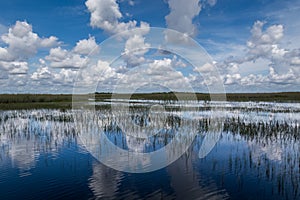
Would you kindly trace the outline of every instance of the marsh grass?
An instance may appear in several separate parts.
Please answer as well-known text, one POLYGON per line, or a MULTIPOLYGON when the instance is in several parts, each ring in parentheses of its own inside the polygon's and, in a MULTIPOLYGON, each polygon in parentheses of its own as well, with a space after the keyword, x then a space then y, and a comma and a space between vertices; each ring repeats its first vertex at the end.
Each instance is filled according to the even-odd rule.
MULTIPOLYGON (((300 130, 299 121, 295 118, 287 121, 271 120, 268 117, 262 121, 253 120, 249 122, 241 117, 229 117, 225 119, 221 137, 225 138, 229 135, 234 135, 230 141, 241 140, 249 147, 242 151, 234 147, 229 157, 221 160, 214 159, 211 163, 211 168, 212 172, 222 171, 222 176, 228 175, 223 173, 224 169, 228 168, 229 172, 235 175, 232 180, 236 183, 237 187, 244 188, 243 184, 247 179, 247 173, 251 172, 251 176, 256 177, 259 181, 265 179, 273 184, 271 192, 287 199, 297 199, 300 194, 300 130)), ((0 111, 0 140, 4 146, 6 141, 8 145, 13 145, 17 146, 21 142, 33 140, 37 146, 40 145, 47 150, 55 147, 56 143, 67 141, 76 141, 79 133, 75 126, 71 110, 56 110, 42 109, 36 110, 0 111)), ((134 144, 146 144, 145 148, 145 152, 151 152, 166 146, 174 137, 174 130, 181 126, 180 119, 172 111, 165 121, 166 126, 159 133, 152 137, 145 143, 144 139, 137 140, 134 144)), ((128 149, 128 138, 116 124, 108 109, 96 112, 98 117, 93 119, 103 126, 105 133, 114 144, 124 149, 128 149)), ((197 152, 204 136, 211 133, 209 128, 211 121, 209 117, 204 117, 197 120, 197 129, 198 133, 193 147, 188 150, 197 152)), ((128 116, 136 125, 143 127, 150 121, 148 117, 141 108, 134 115, 128 116)), ((0 149, 0 153, 5 150, 5 148, 0 149)))
MULTIPOLYGON (((72 107, 72 94, 0 94, 0 110, 23 109, 38 109, 42 108, 53 109, 68 109, 72 107)), ((284 92, 280 93, 227 93, 226 95, 227 101, 252 101, 256 102, 260 101, 273 102, 300 102, 300 92, 284 92)), ((177 101, 176 94, 180 94, 180 97, 184 100, 190 100, 193 95, 192 93, 179 93, 170 92, 166 93, 136 93, 131 96, 131 99, 148 100, 177 101)), ((86 97, 87 98, 94 98, 96 102, 99 101, 103 101, 107 99, 111 99, 112 95, 111 93, 94 93, 96 94, 80 95, 76 95, 77 100, 87 101, 86 97)), ((205 93, 197 93, 196 95, 198 100, 206 101, 210 101, 210 95, 205 93)), ((117 97, 119 98, 123 98, 127 96, 126 94, 118 94, 117 97)))

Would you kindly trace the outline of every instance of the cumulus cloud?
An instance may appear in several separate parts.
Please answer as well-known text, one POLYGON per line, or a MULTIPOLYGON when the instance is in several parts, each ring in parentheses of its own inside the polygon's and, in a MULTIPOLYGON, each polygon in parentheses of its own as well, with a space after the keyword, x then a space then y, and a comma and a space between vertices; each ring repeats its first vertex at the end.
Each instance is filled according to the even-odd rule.
POLYGON ((260 21, 256 21, 253 26, 251 30, 252 35, 249 41, 247 42, 248 52, 250 55, 250 59, 255 59, 259 57, 275 57, 279 56, 282 57, 287 52, 283 49, 280 49, 278 44, 283 37, 284 35, 284 28, 282 24, 269 26, 266 30, 263 30, 263 26, 265 25, 265 22, 260 21))
POLYGON ((30 77, 31 80, 40 84, 45 85, 45 84, 49 86, 55 87, 56 86, 71 86, 73 85, 78 72, 79 71, 77 71, 70 69, 61 69, 58 71, 51 70, 49 67, 39 67, 35 72, 34 71, 30 77))
POLYGON ((69 84, 72 85, 73 85, 74 82, 77 74, 77 71, 75 71, 71 69, 61 69, 59 73, 54 73, 53 76, 53 81, 60 84, 65 85, 69 84))
POLYGON ((274 68, 272 67, 270 67, 269 70, 269 75, 268 77, 270 82, 273 83, 286 84, 293 83, 295 82, 297 78, 295 74, 292 69, 289 69, 287 73, 281 74, 277 74, 274 68))
POLYGON ((200 13, 201 9, 201 5, 199 1, 200 0, 192 0, 187 3, 183 0, 168 0, 167 2, 169 6, 170 12, 165 18, 166 22, 167 28, 175 30, 183 34, 181 34, 171 31, 166 31, 165 33, 165 37, 166 41, 173 43, 181 43, 186 44, 190 43, 189 38, 190 37, 195 36, 197 32, 197 28, 195 24, 193 24, 193 19, 200 13))
POLYGON ((292 50, 291 50, 286 53, 285 54, 285 58, 284 62, 281 62, 282 65, 289 65, 290 67, 297 76, 299 76, 299 80, 300 78, 300 49, 294 49, 292 50))
POLYGON ((62 47, 58 47, 56 48, 52 48, 50 51, 49 55, 44 58, 48 61, 50 61, 50 65, 51 67, 60 68, 80 68, 86 66, 88 62, 88 58, 86 57, 82 57, 81 55, 71 52, 73 51, 68 51, 65 49, 60 48, 62 47))
POLYGON ((246 54, 242 55, 238 57, 230 57, 223 59, 223 63, 219 63, 219 66, 225 68, 231 67, 232 64, 238 65, 242 65, 247 62, 254 62, 260 59, 263 60, 270 60, 271 63, 275 63, 280 61, 284 59, 289 50, 280 47, 280 42, 284 35, 284 27, 280 24, 276 25, 272 25, 264 29, 266 22, 260 21, 256 21, 253 25, 251 29, 251 36, 244 47, 246 54))
POLYGON ((90 56, 96 55, 100 51, 100 47, 96 42, 95 38, 90 36, 88 39, 83 39, 78 41, 73 49, 69 50, 64 49, 59 46, 59 47, 54 48, 50 49, 49 55, 45 56, 45 60, 50 62, 50 66, 56 68, 78 68, 85 67, 88 65, 90 56))
MULTIPOLYGON (((33 31, 32 26, 25 21, 17 21, 13 26, 6 28, 7 32, 1 35, 0 52, 0 79, 11 79, 6 83, 22 87, 29 79, 36 85, 43 83, 71 87, 78 73, 78 69, 86 67, 79 76, 83 87, 93 85, 97 82, 104 88, 111 88, 121 80, 128 88, 138 83, 160 83, 166 86, 179 89, 191 82, 195 85, 209 85, 219 81, 214 75, 209 76, 217 66, 220 70, 223 83, 229 87, 237 85, 241 87, 275 85, 290 85, 300 82, 300 49, 286 49, 282 47, 282 40, 284 36, 284 26, 280 24, 270 25, 263 21, 256 21, 252 26, 249 39, 243 47, 244 51, 239 47, 238 51, 241 56, 228 58, 219 63, 213 62, 196 67, 193 71, 189 71, 187 65, 175 56, 162 59, 163 55, 159 55, 160 60, 149 60, 145 55, 152 46, 146 41, 145 36, 150 30, 149 23, 126 19, 126 15, 122 13, 117 0, 86 0, 86 6, 90 14, 90 25, 95 28, 99 28, 110 34, 118 33, 136 28, 142 28, 121 36, 120 40, 125 41, 122 58, 126 62, 115 68, 111 67, 107 61, 99 60, 95 65, 90 66, 89 53, 99 53, 100 49, 96 42, 95 37, 90 36, 86 39, 79 40, 73 48, 65 49, 59 45, 58 39, 54 36, 43 38, 33 31), (49 54, 39 61, 40 65, 31 75, 25 76, 31 63, 27 60, 35 55, 41 48, 50 49, 49 54), (146 67, 135 71, 131 67, 135 67, 144 63, 146 67), (198 72, 206 77, 201 79, 194 75, 198 72), (245 70, 240 73, 240 68, 256 68, 253 70, 245 70), (259 65, 264 65, 263 71, 259 69, 259 65)), ((188 4, 183 0, 167 0, 170 11, 165 18, 167 27, 184 33, 179 35, 166 32, 166 40, 187 43, 190 36, 196 36, 198 28, 194 21, 201 11, 207 6, 214 6, 218 0, 191 0, 188 4)), ((134 5, 132 0, 127 3, 134 5)))
MULTIPOLYGON (((80 40, 76 43, 75 47, 69 50, 65 49, 60 46, 57 38, 53 36, 47 38, 43 38, 34 33, 31 25, 26 22, 17 21, 16 24, 8 29, 8 33, 1 35, 2 43, 6 46, 0 46, 0 70, 7 73, 2 73, 1 78, 8 78, 12 80, 11 75, 23 74, 28 72, 28 59, 36 54, 40 48, 50 48, 49 55, 39 59, 40 65, 32 74, 27 77, 33 82, 29 83, 37 86, 44 83, 57 85, 69 85, 74 82, 78 68, 88 67, 89 71, 84 71, 85 75, 82 80, 84 80, 84 84, 94 84, 96 80, 105 83, 110 84, 118 78, 121 74, 116 73, 114 69, 110 67, 108 63, 100 60, 95 66, 89 66, 89 55, 99 53, 99 47, 96 42, 95 37, 90 36, 89 38, 80 40)), ((149 24, 145 22, 125 21, 117 3, 117 1, 109 0, 100 1, 96 0, 87 0, 86 5, 91 13, 91 19, 90 24, 94 27, 100 28, 109 33, 117 33, 135 28, 139 29, 122 36, 126 41, 124 52, 128 57, 127 61, 129 64, 140 63, 144 61, 144 56, 150 44, 146 43, 143 35, 149 32, 149 24), (136 48, 143 48, 143 51, 135 51, 136 48)), ((13 81, 9 84, 16 85, 13 81)), ((26 84, 26 81, 21 82, 26 84)))
POLYGON ((201 10, 201 6, 199 0, 192 0, 187 3, 186 1, 182 0, 169 0, 168 3, 170 9, 170 13, 165 17, 166 23, 168 28, 173 29, 186 34, 189 36, 193 36, 196 34, 197 30, 196 26, 193 23, 193 19, 199 14, 201 10))
POLYGON ((208 73, 214 70, 215 69, 213 63, 205 63, 204 65, 195 67, 194 70, 195 71, 202 73, 208 73))
POLYGON ((274 68, 272 67, 269 68, 269 73, 265 75, 259 74, 251 74, 244 77, 240 78, 240 84, 242 85, 249 86, 254 85, 258 86, 260 85, 264 87, 272 85, 278 85, 276 84, 285 85, 299 83, 299 81, 292 69, 289 69, 287 73, 282 74, 278 74, 274 68))
POLYGON ((300 51, 296 49, 289 50, 281 47, 281 41, 284 36, 284 26, 281 24, 271 25, 265 28, 266 22, 260 21, 256 21, 253 25, 251 31, 251 36, 245 46, 246 54, 239 57, 229 57, 222 62, 217 64, 218 68, 221 69, 224 84, 227 85, 237 84, 241 86, 256 86, 265 87, 273 85, 282 85, 299 84, 300 72, 299 68, 300 60, 300 51), (252 73, 241 75, 240 70, 247 72, 252 72, 252 73), (269 67, 269 73, 260 74, 260 71, 267 71, 269 67), (249 67, 253 67, 256 69, 249 69, 249 67))
POLYGON ((169 90, 186 91, 190 89, 189 80, 186 78, 181 71, 177 70, 174 69, 174 64, 176 64, 175 60, 174 59, 164 58, 165 59, 153 60, 152 62, 148 63, 146 67, 135 72, 135 74, 131 74, 131 78, 133 77, 137 77, 133 83, 135 84, 138 83, 141 85, 145 85, 148 84, 151 88, 151 85, 159 85, 171 89, 169 90))
POLYGON ((9 75, 9 78, 7 83, 9 87, 13 86, 15 91, 16 90, 18 92, 24 92, 24 86, 26 86, 28 81, 28 76, 25 74, 16 74, 14 75, 9 75))
POLYGON ((91 53, 99 53, 99 47, 96 42, 95 38, 91 36, 87 39, 79 40, 73 49, 67 50, 60 47, 57 47, 60 43, 56 37, 52 36, 46 38, 40 37, 37 33, 33 32, 32 26, 25 21, 18 21, 7 30, 9 31, 1 36, 2 44, 5 46, 0 46, 0 63, 1 79, 9 79, 5 87, 10 88, 17 91, 18 87, 28 85, 28 89, 35 90, 32 88, 41 88, 41 85, 48 85, 50 89, 58 90, 54 87, 59 85, 63 87, 72 85, 76 77, 77 73, 76 69, 86 66, 88 59, 87 55, 91 53), (39 67, 33 73, 28 76, 26 74, 28 73, 29 67, 28 59, 34 56, 40 48, 50 49, 49 55, 39 59, 39 67), (62 68, 59 70, 55 69, 57 68, 62 68))
POLYGON ((88 9, 91 14, 90 21, 90 25, 93 27, 100 28, 109 33, 120 33, 120 32, 129 30, 137 27, 137 21, 133 20, 131 20, 127 22, 121 22, 123 16, 119 8, 119 6, 116 0, 87 0, 86 3, 85 3, 88 9))
POLYGON ((47 79, 51 79, 52 77, 52 73, 50 72, 48 67, 40 67, 42 68, 38 68, 36 72, 33 72, 32 76, 31 74, 31 79, 36 81, 38 80, 47 79))
MULTIPOLYGON (((38 83, 43 84, 52 85, 51 90, 57 90, 57 86, 65 87, 62 89, 71 89, 70 87, 74 84, 78 73, 78 68, 89 68, 86 70, 86 74, 89 73, 95 76, 94 69, 89 66, 91 63, 89 62, 91 57, 90 57, 100 52, 100 48, 96 41, 94 37, 91 36, 87 39, 79 40, 73 48, 69 50, 59 47, 51 48, 48 55, 43 58, 45 59, 39 58, 39 67, 36 71, 32 73, 31 77, 30 77, 34 84, 38 83)), ((81 77, 86 84, 88 77, 81 77)), ((95 83, 96 79, 93 79, 93 83, 95 83)))
POLYGON ((143 54, 147 51, 150 46, 150 44, 149 43, 145 43, 145 39, 144 37, 140 35, 135 34, 127 40, 125 44, 125 54, 128 53, 133 52, 131 51, 137 51, 135 52, 133 53, 137 54, 143 54), (140 50, 138 51, 135 50, 140 50))
POLYGON ((9 28, 8 33, 2 35, 1 37, 2 41, 8 46, 0 48, 0 59, 8 61, 15 59, 26 59, 31 56, 35 55, 37 53, 37 49, 42 48, 46 48, 54 46, 58 44, 58 39, 52 35, 48 38, 40 38, 37 34, 32 31, 32 26, 25 21, 22 22, 17 20, 16 24, 9 28))
POLYGON ((178 67, 183 68, 187 67, 187 64, 186 63, 181 60, 183 59, 178 58, 175 54, 172 59, 172 67, 178 67))
POLYGON ((79 40, 76 44, 73 51, 76 53, 83 55, 95 54, 99 53, 100 48, 96 42, 95 37, 91 37, 91 36, 87 39, 79 40))
POLYGON ((144 63, 142 62, 145 62, 144 54, 149 51, 150 45, 149 43, 145 43, 145 37, 144 37, 141 35, 135 34, 132 36, 126 41, 123 56, 122 56, 127 64, 127 67, 134 67, 144 63))
POLYGON ((98 86, 101 91, 112 91, 113 88, 116 84, 119 79, 121 79, 122 74, 118 74, 115 69, 111 67, 109 63, 105 61, 98 60, 95 64, 81 70, 78 74, 76 86, 76 90, 78 91, 85 92, 95 92, 96 87, 98 86))
MULTIPOLYGON (((145 60, 144 55, 148 50, 146 49, 151 46, 143 41, 146 39, 142 36, 149 32, 150 28, 149 24, 143 21, 139 22, 139 26, 137 20, 132 20, 124 22, 124 18, 122 13, 116 0, 87 0, 85 3, 91 15, 90 18, 90 24, 92 27, 99 28, 103 30, 108 33, 113 34, 122 33, 120 36, 127 40, 125 46, 124 52, 122 57, 127 64, 128 68, 142 64, 145 60), (122 32, 125 31, 130 31, 131 32, 122 32), (138 46, 139 50, 136 50, 138 46)), ((134 5, 134 1, 129 1, 129 4, 134 5)))
POLYGON ((14 56, 8 52, 7 48, 0 47, 0 60, 5 61, 12 61, 14 58, 14 56))
POLYGON ((291 64, 294 65, 300 65, 300 56, 295 57, 297 56, 291 58, 291 64))
POLYGON ((230 85, 235 83, 239 83, 240 79, 241 79, 241 75, 237 73, 238 74, 227 74, 225 77, 224 84, 226 85, 230 85))
POLYGON ((57 37, 51 36, 48 38, 42 38, 38 36, 38 34, 33 32, 32 26, 25 21, 17 21, 14 25, 8 29, 8 32, 1 35, 1 39, 4 45, 3 47, 0 47, 0 69, 5 71, 11 75, 17 75, 26 74, 28 71, 28 59, 33 56, 37 53, 38 49, 43 48, 49 48, 58 44, 59 44, 57 37))
POLYGON ((202 7, 206 7, 206 5, 210 6, 214 6, 217 2, 217 0, 190 0, 188 3, 184 0, 167 0, 168 6, 169 4, 170 13, 165 17, 167 28, 172 29, 178 31, 183 34, 179 34, 175 32, 166 31, 166 38, 165 36, 166 41, 174 43, 174 42, 179 43, 188 44, 190 43, 189 38, 197 35, 198 29, 196 25, 193 21, 196 16, 198 16, 202 9, 202 7))
POLYGON ((0 68, 4 69, 5 70, 10 74, 26 74, 28 70, 28 63, 23 61, 12 61, 10 62, 0 61, 0 68))

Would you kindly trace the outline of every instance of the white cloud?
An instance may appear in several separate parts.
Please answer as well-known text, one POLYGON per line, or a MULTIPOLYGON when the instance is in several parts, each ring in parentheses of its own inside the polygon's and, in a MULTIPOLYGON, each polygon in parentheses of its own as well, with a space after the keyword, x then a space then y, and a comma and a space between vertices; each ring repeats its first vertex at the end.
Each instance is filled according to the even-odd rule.
MULTIPOLYGON (((95 38, 90 36, 88 39, 84 39, 80 40, 77 42, 75 47, 71 50, 62 49, 61 47, 58 47, 50 49, 49 55, 45 56, 45 60, 50 62, 50 66, 56 68, 78 68, 85 67, 88 65, 90 56, 95 55, 100 52, 100 47, 96 42, 95 38)), ((45 65, 45 61, 43 60, 43 61, 45 65)))
POLYGON ((9 53, 7 49, 7 48, 0 47, 0 60, 5 61, 12 61, 14 58, 14 56, 9 53))
POLYGON ((261 69, 267 69, 269 64, 273 64, 277 68, 279 67, 280 63, 285 62, 285 57, 288 52, 288 50, 280 47, 280 42, 284 35, 284 27, 280 24, 276 25, 272 25, 264 29, 265 22, 260 21, 256 21, 253 26, 251 30, 251 37, 247 42, 246 46, 237 48, 239 52, 234 52, 234 54, 226 58, 225 59, 223 55, 223 61, 217 64, 220 68, 225 69, 225 72, 231 73, 235 73, 240 70, 242 72, 251 71, 255 70, 262 71, 261 69), (233 63, 235 67, 233 72, 232 70, 233 63), (265 64, 267 66, 261 66, 265 64))
POLYGON ((184 68, 188 66, 187 65, 186 63, 182 61, 182 59, 176 57, 178 56, 174 55, 172 59, 172 67, 180 67, 184 68))
POLYGON ((239 81, 241 80, 241 75, 239 74, 234 74, 230 75, 232 74, 227 74, 225 77, 225 79, 224 84, 227 85, 235 84, 236 82, 236 84, 240 82, 239 81))
MULTIPOLYGON (((82 84, 93 85, 97 80, 103 88, 111 88, 122 78, 128 83, 128 87, 134 85, 138 81, 142 83, 150 82, 163 83, 168 86, 180 88, 190 81, 198 85, 208 85, 218 81, 215 76, 208 77, 204 80, 197 77, 195 72, 202 74, 208 74, 217 66, 220 70, 223 82, 228 88, 236 85, 242 88, 250 86, 261 88, 277 85, 279 89, 284 85, 290 86, 295 83, 299 83, 300 77, 300 51, 297 45, 284 46, 286 24, 267 25, 267 22, 257 21, 253 24, 250 37, 245 45, 228 43, 224 44, 217 43, 212 45, 221 49, 217 56, 218 63, 207 63, 197 68, 192 72, 186 64, 175 56, 159 60, 149 60, 145 55, 152 46, 145 39, 145 35, 150 31, 149 23, 132 20, 127 20, 127 14, 122 13, 117 0, 87 0, 86 5, 90 14, 90 26, 104 30, 108 33, 112 34, 141 27, 140 29, 121 36, 121 40, 125 42, 122 58, 126 62, 117 63, 119 68, 113 68, 106 62, 101 60, 93 66, 88 66, 87 70, 83 70, 82 79, 82 84), (132 69, 125 66, 137 66, 145 63, 146 68, 127 75, 132 69), (187 73, 194 73, 185 78, 187 73), (149 76, 146 80, 144 76, 149 76)), ((32 80, 28 87, 32 84, 46 83, 58 86, 68 86, 73 85, 78 69, 90 64, 88 56, 93 49, 95 54, 99 52, 99 47, 96 42, 95 37, 79 40, 74 48, 66 49, 59 47, 59 40, 53 36, 44 38, 33 31, 32 26, 26 22, 17 21, 13 26, 7 28, 0 25, 1 40, 0 45, 0 79, 10 79, 6 82, 15 86, 27 84, 28 78, 32 80), (35 72, 28 76, 21 75, 28 73, 29 65, 35 65, 28 60, 42 48, 50 48, 49 55, 39 59, 40 65, 35 72)), ((165 18, 167 27, 185 33, 180 35, 166 33, 167 40, 188 43, 189 37, 197 35, 197 26, 194 22, 195 18, 205 6, 214 6, 218 0, 193 0, 187 4, 185 0, 168 0, 170 12, 165 18)), ((126 0, 128 4, 134 5, 134 1, 126 0)), ((194 58, 200 59, 197 53, 194 58)))
POLYGON ((184 0, 168 0, 168 4, 170 9, 170 13, 165 17, 167 26, 168 28, 173 29, 186 34, 189 36, 195 36, 197 29, 195 25, 193 23, 193 18, 199 14, 201 10, 201 6, 199 0, 190 0, 188 3, 184 0))
POLYGON ((120 73, 115 76, 117 80, 114 84, 117 84, 116 91, 114 92, 129 92, 133 90, 143 88, 143 91, 156 91, 161 89, 165 90, 165 88, 169 88, 170 90, 185 91, 190 91, 191 87, 190 87, 188 79, 184 76, 182 72, 174 69, 174 64, 179 61, 174 59, 165 58, 160 60, 152 60, 148 62, 141 66, 133 68, 124 72, 120 73))
MULTIPOLYGON (((145 43, 145 38, 142 36, 149 32, 150 28, 149 24, 145 22, 141 21, 138 27, 138 21, 132 20, 125 22, 121 21, 124 19, 118 4, 116 0, 87 0, 85 4, 91 14, 90 21, 90 25, 93 27, 99 28, 111 34, 123 33, 120 35, 124 40, 126 37, 126 42, 123 56, 122 57, 129 67, 133 67, 142 64, 145 60, 144 55, 148 50, 146 49, 150 47, 151 44, 145 43), (124 31, 130 31, 129 32, 121 33, 124 31)), ((133 5, 134 1, 129 1, 129 4, 133 5)))
POLYGON ((28 63, 23 61, 12 61, 10 62, 0 61, 0 68, 4 69, 4 70, 8 71, 9 74, 26 74, 28 70, 28 63))
POLYGON ((294 84, 298 82, 299 76, 295 75, 295 74, 292 69, 288 69, 290 70, 286 73, 284 74, 278 74, 273 67, 270 67, 269 70, 269 74, 265 75, 257 74, 258 75, 251 74, 242 78, 241 79, 241 84, 244 85, 248 86, 253 85, 259 86, 260 85, 263 87, 269 86, 273 84, 279 84, 283 85, 290 84, 294 84))
POLYGON ((207 73, 213 71, 215 68, 213 64, 211 63, 205 63, 204 65, 195 67, 194 70, 195 71, 199 72, 200 73, 207 73))
POLYGON ((66 85, 68 84, 73 85, 74 82, 77 74, 78 72, 71 69, 61 69, 59 73, 57 73, 53 74, 53 81, 60 84, 66 85))
POLYGON ((284 49, 280 49, 278 44, 283 37, 284 35, 283 31, 284 31, 283 25, 279 24, 280 25, 274 25, 270 26, 265 30, 263 30, 263 26, 265 25, 265 22, 260 21, 256 21, 253 26, 251 30, 252 35, 250 39, 247 43, 247 46, 249 50, 250 55, 248 59, 256 59, 259 57, 265 57, 270 58, 279 56, 283 56, 284 55, 286 51, 284 49))
POLYGON ((251 30, 251 36, 245 47, 246 51, 244 55, 239 55, 239 57, 229 57, 217 64, 222 73, 223 81, 225 85, 231 85, 235 84, 241 86, 241 88, 251 86, 256 86, 263 90, 264 89, 272 87, 279 90, 286 85, 297 84, 299 83, 300 74, 300 70, 298 70, 298 62, 300 65, 300 52, 296 49, 289 50, 281 47, 281 41, 284 36, 284 26, 280 24, 268 26, 264 28, 266 22, 256 21, 251 30))
POLYGON ((64 90, 66 88, 63 88, 69 86, 73 86, 75 80, 78 73, 79 72, 71 69, 61 69, 58 71, 50 68, 46 66, 41 66, 35 72, 34 71, 30 77, 30 78, 33 82, 28 82, 29 85, 32 85, 36 87, 40 87, 42 85, 46 85, 52 90, 58 87, 62 87, 62 88, 60 89, 64 90))
MULTIPOLYGON (((195 78, 192 74, 190 75, 192 79, 193 83, 193 85, 197 88, 199 85, 204 86, 209 86, 209 89, 212 90, 220 90, 218 91, 222 92, 222 81, 223 81, 223 85, 226 81, 221 80, 224 78, 224 74, 222 77, 222 74, 219 74, 218 63, 215 61, 211 61, 213 62, 207 62, 205 63, 201 66, 197 66, 192 69, 194 70, 192 71, 197 72, 195 78)), ((228 82, 226 83, 229 83, 229 79, 235 78, 237 76, 235 75, 233 76, 227 76, 228 82)))
MULTIPOLYGON (((12 75, 19 77, 18 75, 24 74, 28 73, 28 59, 34 56, 40 48, 48 48, 56 45, 59 43, 57 37, 51 36, 48 38, 42 38, 38 36, 38 34, 33 32, 32 26, 25 21, 16 21, 16 23, 8 29, 8 32, 1 35, 1 39, 4 45, 2 48, 0 45, 0 67, 1 71, 5 71, 4 74, 10 74, 10 76, 1 76, 12 79, 12 75)), ((26 82, 17 79, 16 83, 11 83, 16 85, 17 84, 22 85, 26 82)))
POLYGON ((49 79, 53 78, 52 77, 52 73, 50 72, 48 67, 41 67, 43 68, 38 68, 36 72, 33 72, 32 76, 31 74, 31 79, 34 80, 49 79))
POLYGON ((150 45, 149 43, 145 43, 145 39, 144 37, 140 35, 135 34, 127 40, 125 44, 125 54, 127 54, 133 51, 135 51, 134 54, 138 55, 142 54, 142 55, 146 52, 147 52, 150 45))
POLYGON ((148 78, 144 79, 141 76, 141 82, 147 80, 146 83, 149 84, 158 84, 166 87, 171 89, 176 89, 180 91, 185 91, 189 90, 189 82, 186 77, 181 73, 183 72, 174 69, 174 64, 175 64, 173 59, 166 58, 159 60, 155 60, 149 64, 145 71, 140 74, 143 74, 148 78))
POLYGON ((202 6, 205 7, 206 5, 213 6, 217 3, 217 0, 189 0, 188 4, 185 0, 167 0, 168 6, 169 4, 170 13, 165 17, 167 28, 175 30, 183 34, 179 34, 175 32, 165 31, 166 36, 165 37, 166 41, 176 43, 190 44, 189 37, 195 37, 198 31, 198 27, 193 23, 194 18, 201 12, 202 6))
POLYGON ((28 76, 25 74, 15 74, 13 75, 9 75, 8 81, 7 83, 9 87, 14 87, 15 90, 17 90, 17 92, 24 92, 24 86, 26 86, 28 81, 28 76))
POLYGON ((300 57, 293 57, 291 60, 291 64, 294 65, 300 65, 300 57))
POLYGON ((95 38, 90 36, 88 39, 79 40, 76 44, 73 51, 76 53, 83 55, 95 54, 99 53, 100 48, 97 44, 95 38))
POLYGON ((289 69, 287 73, 283 74, 277 74, 274 68, 272 67, 270 67, 269 72, 269 81, 272 83, 279 83, 283 84, 294 83, 297 77, 296 76, 292 69, 289 69))
POLYGON ((2 47, 0 53, 0 59, 4 60, 9 61, 17 59, 26 59, 36 54, 39 48, 45 48, 54 46, 58 44, 57 37, 51 36, 48 38, 40 38, 37 34, 32 31, 32 26, 25 21, 22 22, 17 20, 16 24, 9 28, 8 33, 2 35, 1 38, 3 42, 8 46, 6 47, 2 47))
POLYGON ((246 76, 241 79, 241 84, 246 86, 250 86, 254 85, 258 86, 262 84, 268 84, 267 79, 267 77, 260 74, 257 75, 251 74, 247 76, 246 76))
POLYGON ((58 38, 54 36, 50 36, 49 38, 44 38, 40 40, 40 47, 44 47, 46 48, 55 46, 60 43, 58 43, 58 38))
POLYGON ((90 25, 93 27, 100 28, 109 33, 120 33, 120 32, 129 30, 137 27, 137 21, 133 20, 131 20, 127 22, 120 22, 120 21, 123 17, 123 16, 119 8, 119 6, 116 0, 87 0, 86 3, 85 3, 88 9, 91 14, 90 21, 90 25))
POLYGON ((125 49, 122 57, 123 57, 128 67, 134 67, 144 63, 146 59, 144 58, 144 54, 149 51, 150 45, 149 43, 145 43, 145 37, 144 37, 141 35, 135 34, 129 38, 126 42, 125 45, 125 49))
POLYGON ((112 91, 117 82, 117 81, 122 79, 122 74, 117 73, 114 68, 111 67, 108 62, 99 60, 98 61, 95 65, 92 65, 79 71, 76 84, 76 91, 74 92, 81 92, 85 93, 90 92, 95 92, 98 86, 101 91, 112 91))
POLYGON ((85 67, 88 63, 88 58, 86 57, 82 57, 81 55, 71 52, 73 51, 68 51, 59 47, 56 48, 52 48, 50 51, 49 55, 44 58, 48 61, 50 61, 50 65, 51 67, 60 68, 78 68, 85 67))
POLYGON ((166 31, 165 34, 165 38, 167 42, 188 44, 191 42, 189 38, 195 36, 197 33, 197 28, 195 24, 193 24, 193 19, 200 13, 201 9, 201 5, 199 1, 200 0, 191 0, 187 4, 185 0, 168 0, 167 2, 169 6, 170 12, 165 18, 166 22, 167 28, 172 29, 178 31, 183 34, 180 34, 173 31, 166 31))

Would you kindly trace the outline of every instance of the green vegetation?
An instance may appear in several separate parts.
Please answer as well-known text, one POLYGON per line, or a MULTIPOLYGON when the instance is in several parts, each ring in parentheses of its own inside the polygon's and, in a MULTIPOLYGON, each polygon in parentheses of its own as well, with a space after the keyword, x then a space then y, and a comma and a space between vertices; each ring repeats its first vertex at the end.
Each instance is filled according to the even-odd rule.
POLYGON ((1 94, 0 97, 0 103, 33 103, 40 102, 38 103, 47 102, 70 102, 72 99, 72 95, 66 94, 58 94, 60 95, 52 94, 1 94))
POLYGON ((232 93, 226 94, 227 98, 227 101, 254 101, 258 102, 259 101, 278 102, 300 102, 300 92, 282 92, 280 93, 232 93))
POLYGON ((72 107, 72 95, 63 94, 59 95, 49 94, 1 94, 0 97, 0 109, 4 110, 17 109, 34 109, 47 108, 51 109, 58 108, 66 109, 72 107))
MULTIPOLYGON (((300 92, 283 92, 279 93, 227 93, 226 96, 227 101, 255 101, 282 102, 300 102, 300 92)), ((176 94, 179 94, 181 99, 191 99, 195 95, 191 93, 179 93, 170 92, 166 93, 143 93, 145 94, 139 93, 133 94, 130 99, 135 99, 156 100, 177 100, 176 94)), ((198 100, 210 101, 210 94, 204 93, 197 93, 196 95, 198 100)), ((106 94, 100 93, 96 93, 95 98, 96 96, 96 100, 110 99, 111 95, 112 94, 104 93, 106 94)), ((127 96, 126 94, 118 94, 117 97, 121 98, 127 96)))
MULTIPOLYGON (((52 109, 56 108, 61 109, 68 109, 72 107, 72 94, 0 94, 0 109, 4 110, 15 109, 34 109, 45 108, 52 109)), ((258 101, 281 102, 300 102, 300 92, 284 92, 280 93, 230 93, 226 94, 227 101, 258 101)), ((131 99, 158 100, 177 100, 176 94, 177 95, 179 94, 181 99, 187 99, 185 100, 193 99, 194 94, 190 93, 179 93, 169 92, 167 93, 137 93, 132 95, 131 99)), ((105 99, 110 99, 112 95, 111 93, 94 93, 96 94, 81 95, 77 95, 76 101, 85 101, 89 98, 94 98, 98 101, 102 101, 105 99)), ((202 100, 209 101, 211 95, 203 93, 197 93, 196 95, 198 100, 202 100)), ((119 94, 112 97, 123 98, 128 96, 125 94, 119 94)))

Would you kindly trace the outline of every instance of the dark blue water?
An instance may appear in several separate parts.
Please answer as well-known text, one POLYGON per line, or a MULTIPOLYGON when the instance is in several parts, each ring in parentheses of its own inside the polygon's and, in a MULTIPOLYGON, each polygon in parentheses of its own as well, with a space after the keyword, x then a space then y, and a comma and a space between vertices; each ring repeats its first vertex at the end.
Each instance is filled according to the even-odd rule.
MULTIPOLYGON (((31 118, 30 125, 27 119, 10 113, 8 119, 1 121, 0 160, 0 199, 140 199, 271 199, 300 199, 300 139, 298 126, 267 123, 259 128, 254 124, 246 125, 241 122, 231 121, 224 128, 220 139, 210 153, 203 160, 197 156, 205 135, 199 133, 188 151, 172 164, 162 169, 153 172, 140 174, 120 172, 105 166, 93 157, 81 144, 77 135, 73 133, 72 121, 55 119, 54 117, 46 119, 31 118)), ((119 142, 123 134, 116 133, 119 142)), ((114 131, 108 134, 113 135, 114 131)))

